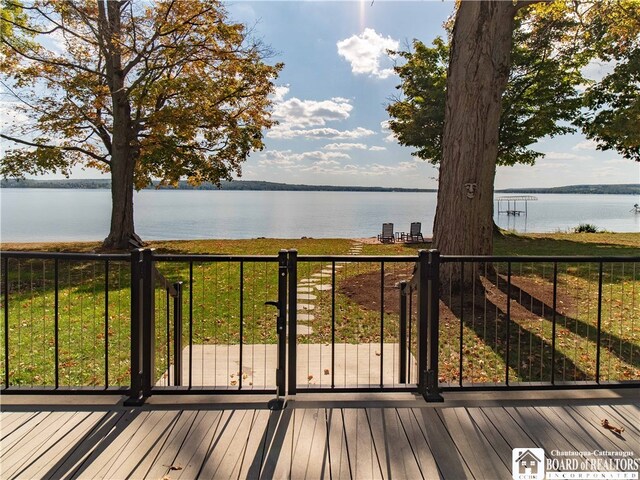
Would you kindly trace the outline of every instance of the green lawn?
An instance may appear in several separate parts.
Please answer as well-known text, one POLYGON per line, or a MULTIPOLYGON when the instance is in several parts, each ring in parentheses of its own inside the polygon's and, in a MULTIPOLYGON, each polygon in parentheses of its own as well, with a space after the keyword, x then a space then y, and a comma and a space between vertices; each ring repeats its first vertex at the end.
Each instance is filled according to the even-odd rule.
MULTIPOLYGON (((61 385, 104 385, 106 376, 110 385, 129 384, 129 347, 130 275, 128 262, 116 262, 109 265, 107 311, 104 285, 108 281, 103 262, 60 262, 59 267, 59 381, 61 385), (105 345, 109 351, 108 366, 105 362, 105 345)), ((195 344, 237 344, 240 340, 240 311, 242 306, 244 344, 275 342, 275 310, 263 302, 277 299, 277 264, 247 261, 242 265, 243 297, 240 303, 240 263, 175 263, 161 262, 157 267, 170 281, 184 281, 184 342, 191 335, 195 344), (192 330, 186 325, 190 310, 193 318, 192 330)), ((53 261, 9 261, 9 368, 12 385, 52 385, 54 381, 53 359, 55 355, 53 261)), ((380 262, 353 263, 338 269, 335 296, 330 290, 313 292, 313 334, 299 338, 300 342, 329 344, 335 324, 335 342, 358 343, 378 343, 383 334, 385 342, 398 342, 398 311, 379 311, 380 262), (360 281, 369 281, 373 299, 367 303, 345 293, 347 288, 359 288, 360 281)), ((513 381, 549 380, 552 321, 549 310, 549 288, 552 278, 552 265, 514 264, 514 279, 521 283, 523 294, 511 305, 509 378, 513 381), (538 294, 526 296, 536 281, 540 285, 538 294)), ((557 309, 556 379, 592 379, 594 368, 598 273, 596 265, 560 264, 558 279, 559 295, 569 303, 557 309)), ((640 378, 640 264, 618 264, 605 270, 602 310, 602 379, 640 378)), ((484 303, 473 303, 473 318, 468 315, 463 324, 464 381, 502 381, 505 369, 505 294, 500 292, 500 278, 496 278, 484 303)), ((605 234, 506 235, 495 240, 495 255, 559 255, 640 256, 640 234, 605 234)), ((255 239, 251 240, 210 240, 149 242, 158 253, 241 255, 275 255, 281 249, 297 249, 300 255, 346 255, 353 243, 347 239, 255 239)), ((441 309, 441 365, 443 382, 457 382, 460 321, 455 302, 445 300, 441 309)), ((158 376, 167 368, 167 321, 166 294, 160 288, 156 292, 156 359, 158 376)), ((3 244, 2 250, 34 250, 87 252, 99 249, 99 243, 66 243, 62 244, 3 244)), ((416 255, 417 250, 430 245, 364 244, 362 255, 416 255)), ((412 264, 385 264, 385 287, 388 292, 402 276, 410 276, 412 264)), ((299 280, 317 275, 328 263, 299 263, 299 280)), ((506 265, 495 265, 500 275, 506 275, 506 265)), ((0 362, 3 377, 6 370, 3 357, 0 362)), ((330 283, 330 277, 320 277, 322 284, 330 283)), ((0 314, 4 318, 4 297, 0 314)), ((4 342, 4 322, 0 338, 4 342)))

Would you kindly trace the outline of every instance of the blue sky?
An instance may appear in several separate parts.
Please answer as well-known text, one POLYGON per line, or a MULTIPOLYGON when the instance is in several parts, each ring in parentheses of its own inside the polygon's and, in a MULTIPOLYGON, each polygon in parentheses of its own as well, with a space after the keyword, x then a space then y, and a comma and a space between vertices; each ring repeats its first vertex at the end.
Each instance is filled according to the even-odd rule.
MULTIPOLYGON (((282 124, 267 134, 265 151, 252 155, 243 168, 243 179, 319 184, 436 187, 437 170, 412 156, 410 148, 400 146, 384 128, 384 121, 389 119, 384 108, 397 93, 398 78, 389 70, 394 63, 384 52, 389 48, 404 47, 416 38, 428 43, 438 35, 444 35, 443 24, 452 13, 454 2, 419 1, 405 2, 376 0, 347 2, 308 2, 240 1, 227 4, 231 17, 254 27, 255 34, 271 46, 276 54, 272 60, 285 62, 285 66, 278 81, 279 88, 274 113, 282 124)), ((597 151, 594 144, 578 134, 543 139, 534 147, 547 155, 537 165, 499 168, 495 187, 544 186, 590 183, 640 183, 640 166, 612 152, 597 151)), ((588 72, 597 79, 606 67, 593 64, 588 72)))
MULTIPOLYGON (((226 3, 230 17, 251 27, 255 36, 271 47, 274 53, 269 62, 283 62, 285 66, 278 80, 273 115, 281 124, 266 133, 265 150, 252 154, 243 166, 243 179, 292 183, 437 188, 437 170, 427 163, 412 156, 412 148, 399 146, 385 126, 388 117, 385 107, 398 93, 399 78, 392 72, 393 60, 386 53, 387 49, 405 48, 416 38, 429 44, 437 35, 444 35, 443 24, 453 12, 454 2, 373 0, 344 2, 330 1, 235 1, 226 3)), ((536 165, 498 168, 496 188, 552 186, 595 183, 640 183, 640 164, 619 157, 618 153, 597 151, 594 143, 577 134, 540 140, 533 148, 546 154, 536 165)), ((590 77, 597 79, 610 67, 594 64, 587 67, 590 77)), ((96 171, 74 169, 73 178, 95 178, 100 176, 96 171)), ((48 174, 45 178, 60 178, 48 174)))

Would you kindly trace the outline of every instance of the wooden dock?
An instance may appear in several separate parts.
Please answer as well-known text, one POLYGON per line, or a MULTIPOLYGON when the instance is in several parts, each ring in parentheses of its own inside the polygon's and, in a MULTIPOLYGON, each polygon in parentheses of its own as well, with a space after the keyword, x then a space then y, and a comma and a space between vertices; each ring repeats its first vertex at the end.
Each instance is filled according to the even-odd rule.
POLYGON ((469 392, 445 393, 445 403, 429 404, 412 394, 329 394, 299 395, 280 413, 265 409, 267 398, 255 396, 154 396, 141 408, 122 407, 121 397, 3 395, 2 400, 0 452, 2 479, 67 478, 105 479, 144 478, 156 479, 303 478, 512 479, 512 449, 537 447, 552 451, 625 451, 640 457, 640 409, 637 389, 483 393, 469 392), (600 423, 603 418, 626 429, 620 436, 602 427, 600 423))

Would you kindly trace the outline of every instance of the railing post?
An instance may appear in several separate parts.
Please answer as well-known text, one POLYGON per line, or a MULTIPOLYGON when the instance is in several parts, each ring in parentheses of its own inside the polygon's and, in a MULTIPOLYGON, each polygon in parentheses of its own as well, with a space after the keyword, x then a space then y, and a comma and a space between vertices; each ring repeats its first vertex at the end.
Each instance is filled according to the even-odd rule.
POLYGON ((131 305, 130 360, 130 395, 128 399, 124 401, 124 406, 138 406, 144 404, 144 399, 142 391, 142 326, 141 322, 142 312, 142 273, 141 269, 142 261, 142 249, 131 250, 130 269, 131 267, 131 278, 130 291, 131 305))
POLYGON ((287 296, 288 250, 280 250, 278 257, 278 298, 277 302, 266 302, 277 307, 278 311, 276 326, 277 330, 277 358, 276 381, 276 398, 268 402, 268 406, 270 410, 281 410, 284 406, 284 398, 286 391, 286 328, 287 306, 287 296))
POLYGON ((142 386, 143 396, 147 397, 151 396, 151 389, 154 383, 153 379, 155 371, 155 282, 153 263, 153 249, 145 249, 142 253, 142 292, 143 296, 142 307, 142 352, 143 358, 142 373, 142 386))
POLYGON ((297 282, 297 250, 293 249, 288 251, 288 288, 289 292, 288 305, 288 390, 288 395, 295 395, 297 390, 297 282))
POLYGON ((406 372, 407 362, 407 309, 406 294, 407 282, 403 280, 400 284, 400 307, 399 330, 399 384, 406 384, 407 370, 406 372))
POLYGON ((428 261, 429 259, 427 250, 419 250, 418 255, 418 283, 417 306, 418 319, 417 324, 417 338, 418 342, 417 361, 418 392, 425 395, 427 387, 427 351, 428 339, 427 335, 428 327, 429 298, 428 293, 428 279, 429 269, 428 261))
POLYGON ((427 382, 426 386, 425 399, 430 402, 440 402, 445 400, 440 394, 439 385, 439 371, 438 367, 439 359, 439 293, 440 287, 439 276, 440 254, 438 250, 430 250, 428 254, 428 312, 427 343, 428 347, 427 360, 427 382))
POLYGON ((182 301, 182 282, 177 282, 172 285, 176 291, 176 295, 174 298, 173 312, 174 316, 174 340, 173 344, 174 354, 174 386, 182 386, 182 333, 183 329, 182 320, 182 312, 183 308, 182 301))

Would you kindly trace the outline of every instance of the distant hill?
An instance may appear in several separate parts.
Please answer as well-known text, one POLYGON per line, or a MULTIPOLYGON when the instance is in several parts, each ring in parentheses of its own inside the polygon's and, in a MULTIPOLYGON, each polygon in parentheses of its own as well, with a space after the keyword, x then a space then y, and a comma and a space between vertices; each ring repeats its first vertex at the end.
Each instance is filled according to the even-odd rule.
POLYGON ((640 184, 599 184, 595 185, 575 185, 558 187, 540 188, 515 188, 496 190, 496 193, 517 193, 560 194, 631 194, 640 195, 640 184))
MULTIPOLYGON (((290 184, 261 181, 250 181, 239 180, 230 182, 226 181, 222 182, 220 188, 210 183, 204 183, 198 186, 189 185, 186 181, 181 181, 176 189, 185 190, 242 190, 275 191, 345 191, 368 192, 435 192, 435 189, 401 188, 349 186, 315 185, 290 184)), ((22 179, 8 179, 0 181, 0 188, 57 188, 80 189, 109 189, 111 184, 109 179, 80 179, 44 180, 22 179)), ((174 187, 158 187, 157 182, 146 189, 163 189, 174 190, 174 187)))
MULTIPOLYGON (((182 180, 177 188, 181 190, 241 190, 274 191, 330 191, 379 192, 435 192, 435 189, 375 187, 351 186, 317 185, 291 184, 259 181, 238 180, 230 182, 221 182, 220 188, 210 183, 205 183, 195 187, 182 180)), ((513 188, 496 190, 496 193, 519 194, 529 193, 534 194, 554 193, 559 194, 631 194, 640 195, 640 184, 601 184, 599 185, 576 185, 559 187, 539 188, 513 188)), ((22 179, 7 179, 0 181, 0 188, 28 188, 109 189, 111 182, 107 179, 82 179, 44 180, 22 179)), ((172 187, 159 187, 155 184, 146 188, 175 189, 172 187)))

